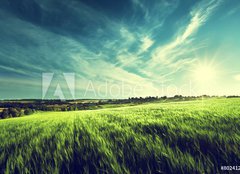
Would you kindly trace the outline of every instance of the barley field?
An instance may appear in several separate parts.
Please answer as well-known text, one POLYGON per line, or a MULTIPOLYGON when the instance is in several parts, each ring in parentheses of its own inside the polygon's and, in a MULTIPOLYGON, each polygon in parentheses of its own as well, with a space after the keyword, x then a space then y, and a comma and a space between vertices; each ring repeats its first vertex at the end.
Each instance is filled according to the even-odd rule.
POLYGON ((221 166, 228 165, 240 165, 240 99, 207 99, 194 101, 161 103, 153 103, 135 106, 129 106, 96 110, 64 112, 40 112, 33 115, 17 118, 0 120, 0 173, 47 173, 107 173, 111 174, 134 173, 164 173, 168 174, 173 173, 221 173, 221 166))

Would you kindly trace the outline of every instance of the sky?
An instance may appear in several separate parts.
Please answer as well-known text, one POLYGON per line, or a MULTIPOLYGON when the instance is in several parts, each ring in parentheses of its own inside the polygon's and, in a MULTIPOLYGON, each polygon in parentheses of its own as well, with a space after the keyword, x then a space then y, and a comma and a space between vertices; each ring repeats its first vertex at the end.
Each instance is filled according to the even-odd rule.
POLYGON ((77 98, 125 98, 139 96, 171 96, 179 94, 188 96, 197 95, 240 95, 240 0, 123 0, 119 1, 105 0, 70 0, 66 1, 52 0, 1 0, 0 5, 0 99, 43 98, 56 98, 63 97, 68 99, 77 98))

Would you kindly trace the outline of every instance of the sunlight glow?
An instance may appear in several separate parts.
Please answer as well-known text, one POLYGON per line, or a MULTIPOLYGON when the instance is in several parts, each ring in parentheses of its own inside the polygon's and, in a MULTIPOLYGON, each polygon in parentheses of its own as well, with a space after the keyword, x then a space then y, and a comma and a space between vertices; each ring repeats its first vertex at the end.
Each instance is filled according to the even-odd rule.
POLYGON ((210 64, 198 64, 195 68, 193 72, 193 76, 194 80, 195 80, 200 83, 209 83, 213 81, 217 78, 217 75, 216 70, 214 66, 210 64))

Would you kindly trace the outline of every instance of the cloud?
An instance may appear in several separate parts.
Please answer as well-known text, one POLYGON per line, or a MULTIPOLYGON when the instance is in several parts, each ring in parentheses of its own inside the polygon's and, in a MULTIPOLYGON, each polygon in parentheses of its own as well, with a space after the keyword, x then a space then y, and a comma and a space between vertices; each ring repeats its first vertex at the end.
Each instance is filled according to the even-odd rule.
MULTIPOLYGON (((99 84, 103 83, 107 80, 113 84, 119 84, 123 81, 128 84, 133 86, 140 82, 149 93, 157 88, 160 82, 171 81, 174 74, 193 62, 196 58, 193 53, 198 49, 200 49, 199 45, 193 45, 194 39, 193 37, 200 27, 206 23, 208 18, 218 5, 218 1, 203 1, 199 4, 191 3, 192 9, 187 16, 183 13, 183 19, 173 13, 180 4, 173 1, 153 1, 149 3, 146 1, 132 0, 133 6, 129 6, 122 14, 124 8, 110 15, 102 9, 108 8, 98 3, 94 4, 75 1, 52 3, 58 1, 39 1, 34 1, 38 15, 34 16, 30 6, 26 8, 22 15, 18 12, 8 11, 9 7, 4 10, 0 10, 0 14, 7 17, 0 21, 0 37, 1 41, 0 46, 0 72, 11 78, 11 74, 16 74, 22 76, 40 77, 42 72, 53 72, 57 73, 70 72, 75 72, 80 81, 86 85, 89 79, 99 84), (176 21, 180 19, 185 26, 175 26, 176 21), (168 35, 168 28, 174 28, 173 35, 168 35), (189 17, 188 24, 184 23, 189 17)), ((84 87, 79 84, 78 89, 82 90, 84 87)), ((21 79, 17 82, 21 83, 21 79)))
POLYGON ((146 36, 146 38, 145 36, 142 40, 142 44, 140 49, 144 52, 148 50, 148 48, 149 48, 153 45, 154 41, 150 39, 150 38, 146 36))
POLYGON ((240 11, 240 5, 238 5, 236 6, 232 9, 227 12, 224 17, 228 17, 233 15, 240 11))
MULTIPOLYGON (((138 75, 125 70, 120 67, 116 67, 115 64, 107 61, 109 57, 108 50, 115 51, 111 46, 100 53, 97 53, 93 51, 86 45, 80 41, 61 35, 55 33, 38 26, 34 25, 29 22, 12 17, 8 18, 8 25, 11 25, 10 30, 4 32, 14 33, 13 37, 22 40, 28 40, 28 42, 37 43, 28 45, 27 48, 23 45, 17 43, 11 44, 11 47, 5 44, 1 44, 0 53, 1 57, 0 62, 5 62, 5 64, 10 66, 0 66, 1 69, 10 73, 21 75, 37 77, 41 77, 41 73, 46 72, 52 72, 60 74, 64 72, 75 72, 81 81, 93 80, 97 83, 104 82, 105 80, 112 81, 112 83, 120 84, 121 80, 128 84, 133 85, 142 82, 146 82, 145 86, 152 85, 143 78, 138 75), (22 26, 21 30, 18 30, 16 26, 22 26)), ((116 44, 120 44, 119 52, 129 60, 131 60, 125 56, 129 56, 132 54, 123 50, 135 40, 135 39, 132 33, 122 26, 120 33, 122 39, 116 44)), ((16 82, 23 84, 29 84, 24 80, 19 80, 16 82)), ((8 79, 14 81, 15 77, 10 77, 9 73, 8 79)), ((121 60, 121 64, 126 64, 125 60, 121 60)), ((115 41, 114 39, 110 44, 114 45, 115 41)), ((78 89, 83 89, 84 87, 79 86, 78 89)))
POLYGON ((178 38, 180 43, 184 41, 198 30, 200 26, 202 26, 207 20, 208 19, 215 8, 218 7, 221 1, 212 0, 207 3, 204 4, 200 3, 200 4, 197 8, 192 10, 190 14, 191 14, 191 20, 189 24, 187 26, 185 30, 182 35, 178 38))
POLYGON ((28 75, 27 72, 23 71, 25 70, 20 69, 12 68, 14 67, 4 66, 0 65, 0 70, 2 70, 15 73, 23 75, 28 75))
POLYGON ((152 71, 151 76, 158 76, 161 71, 166 73, 166 75, 170 71, 174 72, 195 61, 196 57, 195 58, 193 53, 198 46, 191 48, 194 40, 192 37, 201 26, 206 23, 207 20, 213 12, 219 5, 221 1, 211 1, 207 2, 203 1, 193 8, 190 13, 190 21, 183 27, 178 28, 184 28, 184 30, 177 33, 172 41, 168 43, 158 47, 152 52, 151 59, 147 63, 148 66, 145 69, 146 72, 150 68, 152 71), (164 66, 164 68, 158 68, 164 66))
POLYGON ((129 31, 124 27, 121 27, 120 29, 120 33, 125 42, 125 43, 130 44, 131 44, 135 41, 135 37, 134 34, 129 31))

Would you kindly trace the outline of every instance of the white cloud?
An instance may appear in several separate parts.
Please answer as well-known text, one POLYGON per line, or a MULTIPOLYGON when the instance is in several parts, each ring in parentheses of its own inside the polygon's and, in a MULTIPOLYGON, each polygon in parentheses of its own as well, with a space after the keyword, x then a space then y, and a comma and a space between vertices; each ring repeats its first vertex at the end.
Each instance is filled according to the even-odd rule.
POLYGON ((204 24, 211 14, 215 8, 219 5, 220 1, 217 1, 213 0, 208 3, 201 5, 203 4, 198 5, 201 6, 197 8, 190 12, 192 17, 190 22, 186 28, 182 36, 181 37, 181 41, 183 41, 193 34, 193 33, 197 31, 200 26, 204 24))
POLYGON ((148 48, 149 48, 153 45, 154 41, 150 39, 150 38, 146 36, 146 38, 145 36, 142 40, 141 50, 144 52, 148 50, 148 48))
POLYGON ((204 1, 200 2, 195 8, 194 7, 190 13, 190 18, 191 16, 190 22, 183 28, 185 28, 182 32, 178 32, 177 34, 171 42, 155 49, 155 50, 152 54, 152 59, 147 63, 148 65, 145 70, 150 69, 154 72, 155 69, 155 71, 156 77, 159 73, 159 66, 163 66, 164 64, 165 69, 167 72, 172 71, 176 71, 176 69, 180 69, 184 67, 185 65, 190 63, 194 61, 196 59, 190 54, 196 49, 192 49, 191 42, 192 44, 193 38, 191 38, 196 31, 205 23, 214 10, 220 3, 222 1, 217 1, 213 0, 208 2, 204 1), (181 62, 177 60, 182 59, 181 62))
MULTIPOLYGON (((74 3, 69 5, 77 15, 87 17, 78 21, 85 20, 102 23, 102 29, 98 29, 98 35, 102 35, 104 31, 109 37, 97 37, 96 42, 99 43, 100 38, 104 49, 100 49, 100 53, 96 51, 95 47, 90 48, 78 39, 57 34, 23 21, 18 21, 21 25, 26 27, 16 32, 21 32, 25 36, 38 43, 37 48, 29 47, 27 52, 22 51, 20 55, 22 59, 16 59, 15 62, 20 65, 20 62, 24 62, 25 72, 29 73, 34 70, 38 72, 49 70, 56 71, 74 71, 82 80, 78 87, 80 89, 85 89, 83 84, 88 84, 88 78, 99 84, 104 83, 105 79, 113 82, 119 84, 123 81, 127 84, 132 85, 141 84, 145 88, 146 95, 155 91, 154 84, 169 80, 169 76, 173 75, 178 69, 195 60, 187 55, 193 51, 188 47, 191 43, 191 36, 198 30, 200 26, 204 24, 212 11, 217 5, 212 1, 204 6, 193 9, 190 14, 191 18, 190 22, 184 27, 184 31, 178 34, 174 37, 173 41, 163 46, 157 48, 152 54, 152 60, 148 63, 148 54, 141 54, 147 51, 157 41, 152 39, 153 33, 163 25, 166 16, 170 13, 168 9, 164 11, 164 9, 168 4, 162 6, 164 13, 153 19, 146 20, 146 29, 145 27, 134 30, 123 23, 118 23, 112 20, 103 14, 96 11, 87 6, 83 6, 80 10, 74 3), (34 64, 33 56, 39 56, 38 63, 34 64)), ((17 73, 23 73, 21 69, 14 69, 10 67, 0 67, 0 68, 17 73)), ((133 0, 138 7, 145 8, 140 0, 133 0)), ((152 10, 148 13, 158 10, 162 3, 159 3, 155 10, 152 10)), ((144 9, 146 19, 148 15, 147 9, 144 9)), ((95 39, 88 39, 92 42, 95 39)), ((17 27, 8 27, 12 29, 17 27)), ((11 22, 14 24, 17 22, 11 22)))
POLYGON ((135 37, 134 34, 127 30, 127 29, 123 27, 120 29, 120 33, 123 38, 127 40, 124 41, 131 43, 135 41, 135 37))

